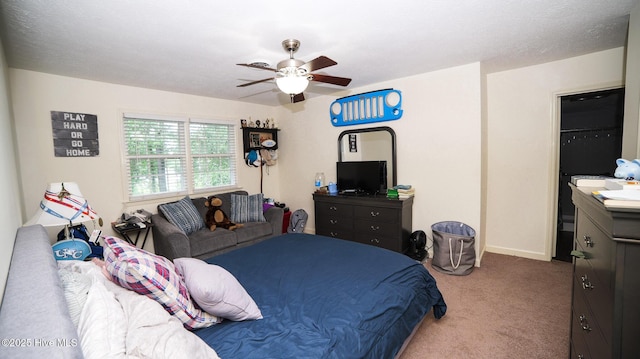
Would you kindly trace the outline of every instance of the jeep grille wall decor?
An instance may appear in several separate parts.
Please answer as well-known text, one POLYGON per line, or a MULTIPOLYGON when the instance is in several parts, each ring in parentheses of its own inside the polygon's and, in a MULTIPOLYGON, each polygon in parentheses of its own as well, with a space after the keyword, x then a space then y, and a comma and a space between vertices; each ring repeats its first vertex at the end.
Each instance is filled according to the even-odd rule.
POLYGON ((335 100, 330 106, 330 114, 332 126, 346 126, 396 120, 402 117, 402 97, 400 91, 392 89, 384 89, 345 97, 335 100))

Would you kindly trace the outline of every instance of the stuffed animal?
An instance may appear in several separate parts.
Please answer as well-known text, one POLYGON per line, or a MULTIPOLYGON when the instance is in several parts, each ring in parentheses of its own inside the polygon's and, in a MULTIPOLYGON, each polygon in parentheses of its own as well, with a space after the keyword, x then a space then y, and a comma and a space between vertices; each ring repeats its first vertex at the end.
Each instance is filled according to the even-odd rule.
POLYGON ((232 222, 224 211, 221 209, 222 201, 221 199, 217 197, 212 195, 206 200, 205 205, 208 209, 205 218, 205 223, 208 228, 213 231, 218 227, 224 228, 229 230, 233 230, 242 226, 241 224, 237 224, 232 222))
POLYGON ((614 173, 614 177, 623 179, 628 180, 640 180, 640 160, 635 158, 632 162, 621 158, 616 160, 617 167, 614 173))

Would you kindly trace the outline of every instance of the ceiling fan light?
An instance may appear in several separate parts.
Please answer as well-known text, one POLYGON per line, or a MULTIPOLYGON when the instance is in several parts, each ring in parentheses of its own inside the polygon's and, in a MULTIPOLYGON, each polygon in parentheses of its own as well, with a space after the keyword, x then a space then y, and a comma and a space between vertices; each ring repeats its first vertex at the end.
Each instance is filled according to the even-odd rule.
POLYGON ((287 75, 289 76, 277 77, 276 79, 276 83, 279 89, 283 92, 290 95, 294 95, 302 93, 308 86, 309 80, 304 76, 287 75))

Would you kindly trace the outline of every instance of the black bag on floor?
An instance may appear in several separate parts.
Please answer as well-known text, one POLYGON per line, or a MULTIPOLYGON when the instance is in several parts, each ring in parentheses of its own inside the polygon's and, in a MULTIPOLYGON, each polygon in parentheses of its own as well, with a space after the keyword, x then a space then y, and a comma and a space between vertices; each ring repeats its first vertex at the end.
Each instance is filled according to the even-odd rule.
POLYGON ((433 252, 432 267, 438 271, 449 274, 456 275, 468 275, 473 271, 475 264, 476 257, 475 250, 475 230, 464 223, 452 221, 446 221, 432 224, 433 240, 433 252))

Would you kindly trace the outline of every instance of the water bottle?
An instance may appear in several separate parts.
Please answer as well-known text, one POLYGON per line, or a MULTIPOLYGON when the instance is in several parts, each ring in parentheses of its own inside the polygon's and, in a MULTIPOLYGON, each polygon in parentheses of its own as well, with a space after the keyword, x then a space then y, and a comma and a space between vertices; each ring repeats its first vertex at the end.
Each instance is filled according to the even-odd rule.
POLYGON ((315 190, 317 191, 322 187, 324 186, 324 179, 325 181, 324 173, 322 172, 317 172, 315 176, 315 190))

